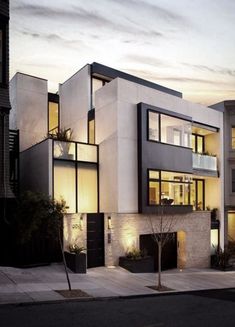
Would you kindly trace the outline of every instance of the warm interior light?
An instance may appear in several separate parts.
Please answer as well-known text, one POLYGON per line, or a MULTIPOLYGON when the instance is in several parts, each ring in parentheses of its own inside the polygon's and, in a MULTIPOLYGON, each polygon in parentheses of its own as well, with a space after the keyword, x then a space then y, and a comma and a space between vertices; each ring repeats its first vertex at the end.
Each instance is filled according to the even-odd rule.
POLYGON ((108 229, 111 229, 111 216, 108 216, 108 229))

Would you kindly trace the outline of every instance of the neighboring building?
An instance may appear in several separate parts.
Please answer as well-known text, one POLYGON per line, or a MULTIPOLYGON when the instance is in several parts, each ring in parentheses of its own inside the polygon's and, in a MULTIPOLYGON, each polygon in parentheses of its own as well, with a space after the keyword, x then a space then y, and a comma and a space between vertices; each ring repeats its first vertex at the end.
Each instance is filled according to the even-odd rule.
POLYGON ((9 180, 10 179, 9 174, 9 112, 11 107, 9 97, 9 1, 0 0, 0 201, 4 199, 4 202, 5 203, 1 203, 1 210, 6 204, 5 199, 12 198, 13 194, 10 187, 9 180))
POLYGON ((111 266, 118 264, 118 258, 133 247, 145 248, 150 254, 155 251, 148 219, 149 215, 156 226, 159 222, 162 207, 164 211, 164 219, 172 219, 172 241, 165 254, 164 267, 208 267, 213 246, 224 245, 224 116, 223 112, 184 100, 181 93, 107 67, 96 63, 85 66, 69 79, 59 86, 59 97, 48 93, 46 80, 23 74, 17 73, 11 83, 11 101, 12 105, 11 128, 20 129, 20 172, 22 189, 29 189, 44 192, 58 199, 62 196, 66 200, 67 212, 64 222, 64 235, 65 247, 70 243, 76 242, 88 248, 88 267, 103 265, 111 266), (58 128, 72 129, 74 142, 61 142, 47 137, 58 128), (211 211, 214 207, 218 209, 217 217, 220 221, 211 221, 211 211))
POLYGON ((213 108, 223 113, 224 137, 223 135, 224 143, 224 168, 225 202, 225 242, 231 241, 235 241, 235 100, 229 100, 210 106, 213 108))

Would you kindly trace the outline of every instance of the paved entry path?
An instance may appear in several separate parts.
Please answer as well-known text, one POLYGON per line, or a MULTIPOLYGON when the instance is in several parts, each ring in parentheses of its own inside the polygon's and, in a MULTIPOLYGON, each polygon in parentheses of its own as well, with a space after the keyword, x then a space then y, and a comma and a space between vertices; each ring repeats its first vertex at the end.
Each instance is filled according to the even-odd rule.
MULTIPOLYGON (((0 304, 15 303, 52 301, 64 300, 63 296, 54 291, 57 290, 62 290, 67 288, 66 278, 62 264, 53 264, 48 266, 33 268, 21 269, 9 267, 0 267, 0 304)), ((109 268, 103 267, 89 269, 87 274, 76 274, 70 273, 70 278, 73 289, 79 289, 86 292, 93 297, 109 297, 132 296, 148 295, 155 294, 159 293, 147 287, 148 286, 156 285, 157 273, 133 274, 119 267, 109 268)), ((187 269, 182 271, 175 269, 169 271, 163 272, 162 277, 163 284, 177 292, 210 289, 235 288, 235 271, 229 272, 222 272, 210 269, 187 269)))

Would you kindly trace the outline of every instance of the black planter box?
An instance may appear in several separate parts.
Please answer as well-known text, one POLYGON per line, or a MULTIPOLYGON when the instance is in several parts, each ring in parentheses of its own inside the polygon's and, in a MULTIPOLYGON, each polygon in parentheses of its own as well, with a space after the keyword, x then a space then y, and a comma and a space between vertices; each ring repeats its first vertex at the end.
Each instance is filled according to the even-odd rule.
POLYGON ((69 269, 75 273, 86 273, 86 253, 82 253, 78 254, 68 252, 64 252, 65 256, 66 264, 69 269))
POLYGON ((149 273, 154 272, 154 258, 150 256, 135 260, 125 257, 120 257, 119 260, 119 266, 123 267, 124 268, 133 273, 149 273))

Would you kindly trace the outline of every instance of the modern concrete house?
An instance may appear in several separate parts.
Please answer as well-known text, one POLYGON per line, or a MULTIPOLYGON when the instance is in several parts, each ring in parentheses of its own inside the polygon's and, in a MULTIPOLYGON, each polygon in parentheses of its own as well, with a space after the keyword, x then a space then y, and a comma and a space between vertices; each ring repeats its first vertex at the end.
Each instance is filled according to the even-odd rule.
POLYGON ((184 100, 181 93, 94 62, 85 66, 60 86, 58 94, 49 94, 46 80, 19 73, 11 80, 11 128, 20 129, 20 173, 22 190, 29 189, 46 193, 57 199, 66 199, 67 211, 64 221, 64 246, 75 242, 87 248, 88 267, 118 265, 118 258, 134 247, 144 249, 150 254, 154 254, 155 248, 151 235, 150 219, 155 228, 159 225, 162 215, 164 220, 171 220, 172 226, 168 232, 173 234, 163 258, 165 268, 176 267, 208 267, 210 263, 210 253, 218 243, 223 247, 225 231, 224 226, 225 200, 228 196, 224 189, 224 181, 226 176, 226 143, 224 148, 224 128, 226 118, 223 111, 216 108, 211 108, 184 100), (56 130, 61 128, 71 130, 73 142, 63 142, 50 137, 56 130), (213 207, 217 209, 217 219, 211 220, 211 211, 213 207))

